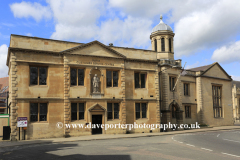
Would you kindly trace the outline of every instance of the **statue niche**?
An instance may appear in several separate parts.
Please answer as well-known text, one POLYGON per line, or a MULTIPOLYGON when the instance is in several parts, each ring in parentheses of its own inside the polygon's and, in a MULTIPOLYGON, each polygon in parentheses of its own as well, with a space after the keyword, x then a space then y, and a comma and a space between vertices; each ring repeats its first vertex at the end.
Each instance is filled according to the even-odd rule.
POLYGON ((95 74, 93 78, 92 83, 93 93, 100 93, 99 88, 100 84, 99 86, 100 81, 98 77, 97 78, 97 74, 95 74))
POLYGON ((101 72, 100 70, 95 68, 96 69, 92 69, 90 73, 91 83, 91 93, 94 94, 101 94, 101 72))

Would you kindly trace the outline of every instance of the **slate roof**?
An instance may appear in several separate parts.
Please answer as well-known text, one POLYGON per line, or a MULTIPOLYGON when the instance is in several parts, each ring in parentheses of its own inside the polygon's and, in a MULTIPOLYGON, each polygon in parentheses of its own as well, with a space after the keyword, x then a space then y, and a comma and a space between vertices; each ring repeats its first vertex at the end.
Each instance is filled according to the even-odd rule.
POLYGON ((214 64, 209 64, 211 65, 207 65, 194 68, 187 69, 185 70, 193 71, 197 71, 195 72, 201 71, 205 71, 213 65, 214 64))
POLYGON ((240 81, 232 81, 232 84, 236 84, 236 87, 239 88, 240 88, 240 81))

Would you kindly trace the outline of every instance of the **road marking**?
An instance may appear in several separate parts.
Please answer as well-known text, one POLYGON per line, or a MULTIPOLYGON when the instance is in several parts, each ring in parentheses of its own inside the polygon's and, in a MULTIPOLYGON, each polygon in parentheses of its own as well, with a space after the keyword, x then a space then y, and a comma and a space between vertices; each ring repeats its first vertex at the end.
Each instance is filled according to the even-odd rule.
POLYGON ((178 141, 180 143, 184 143, 179 141, 178 141))
POLYGON ((230 154, 221 152, 223 154, 236 157, 240 157, 240 156, 230 154))
POLYGON ((214 151, 206 148, 205 148, 201 148, 201 149, 209 151, 214 151))
POLYGON ((12 152, 7 152, 2 155, 7 155, 11 153, 12 152))
POLYGON ((227 139, 222 139, 225 140, 235 142, 240 143, 240 141, 236 141, 227 139))
POLYGON ((217 136, 218 138, 220 134, 218 134, 217 136))
POLYGON ((196 146, 189 144, 185 144, 189 146, 195 147, 196 146))

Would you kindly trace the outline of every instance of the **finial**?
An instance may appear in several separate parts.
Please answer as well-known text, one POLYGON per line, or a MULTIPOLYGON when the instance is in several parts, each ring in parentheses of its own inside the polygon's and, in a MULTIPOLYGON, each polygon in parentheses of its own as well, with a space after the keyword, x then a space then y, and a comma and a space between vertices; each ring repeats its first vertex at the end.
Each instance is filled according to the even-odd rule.
POLYGON ((163 18, 161 14, 160 17, 161 21, 163 18))

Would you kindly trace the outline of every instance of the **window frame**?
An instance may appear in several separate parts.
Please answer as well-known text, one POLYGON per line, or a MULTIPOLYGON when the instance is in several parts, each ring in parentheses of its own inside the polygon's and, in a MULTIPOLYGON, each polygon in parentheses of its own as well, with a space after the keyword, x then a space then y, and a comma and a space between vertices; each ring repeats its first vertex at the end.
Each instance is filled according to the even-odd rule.
POLYGON ((135 117, 136 120, 143 119, 148 119, 148 103, 144 102, 135 102, 135 117), (137 113, 136 109, 137 105, 136 104, 140 104, 140 116, 141 117, 137 118, 137 113), (143 109, 142 104, 145 104, 146 110, 146 117, 143 118, 143 109))
POLYGON ((134 85, 135 89, 142 88, 148 88, 146 87, 147 79, 147 73, 145 72, 134 72, 134 85), (146 75, 144 76, 145 78, 144 77, 145 80, 144 87, 142 87, 142 81, 141 77, 142 75, 146 75), (136 86, 136 74, 140 74, 138 76, 138 86, 136 86))
POLYGON ((81 121, 85 120, 86 116, 85 112, 86 114, 86 106, 84 102, 71 102, 71 105, 70 110, 71 108, 70 113, 70 118, 71 122, 77 121, 81 121), (77 119, 76 120, 72 120, 72 104, 75 103, 77 104, 77 119), (84 112, 84 118, 83 119, 79 119, 80 115, 79 104, 83 104, 84 109, 83 114, 84 112))
POLYGON ((85 68, 70 67, 70 76, 69 80, 70 78, 70 85, 71 87, 78 86, 84 86, 85 84, 85 68), (77 70, 76 73, 77 73, 76 78, 76 85, 72 85, 71 81, 72 81, 71 73, 72 71, 71 72, 72 69, 76 69, 77 70), (83 85, 79 85, 79 71, 78 70, 83 70, 83 85))
POLYGON ((34 102, 29 102, 29 122, 32 123, 48 123, 48 118, 49 120, 48 116, 49 118, 49 103, 47 102, 36 102, 32 101, 34 102), (38 113, 38 118, 37 119, 39 120, 35 121, 31 121, 31 103, 37 103, 38 105, 38 112, 37 115, 38 113), (47 104, 47 108, 46 121, 40 121, 40 105, 41 103, 46 104, 47 104))
POLYGON ((106 87, 109 88, 114 87, 118 87, 119 85, 119 72, 120 74, 119 70, 106 70, 106 87), (117 86, 114 86, 114 81, 113 72, 117 72, 117 86), (108 86, 108 80, 107 73, 110 72, 111 72, 111 86, 108 86))
POLYGON ((176 83, 176 79, 178 79, 174 76, 169 76, 169 90, 172 92, 175 92, 177 87, 176 86, 174 91, 173 90, 173 89, 176 83), (172 79, 174 79, 174 83, 173 85, 172 79))
POLYGON ((118 103, 112 102, 108 102, 107 105, 107 119, 108 121, 113 120, 119 120, 120 118, 120 103, 116 102, 118 103), (108 109, 108 104, 111 104, 112 112, 111 110, 112 114, 112 118, 108 118, 108 114, 110 111, 108 109), (115 111, 114 107, 116 107, 113 105, 118 104, 118 118, 115 118, 115 114, 114 116, 115 111))
POLYGON ((184 83, 183 88, 184 86, 183 90, 184 88, 184 96, 190 96, 190 83, 184 83), (186 87, 187 85, 187 89, 186 91, 186 87), (186 92, 187 90, 187 94, 186 92), (185 85, 186 85, 186 86, 185 87, 185 85))
POLYGON ((185 118, 191 118, 191 106, 190 105, 186 105, 185 108, 185 118), (187 111, 187 107, 188 109, 188 114, 187 111))
POLYGON ((29 86, 47 86, 48 84, 48 66, 44 65, 29 65, 29 86), (38 74, 37 77, 37 84, 31 84, 31 67, 37 67, 38 74), (39 84, 40 82, 40 77, 39 73, 40 75, 39 68, 46 68, 46 84, 39 84))
POLYGON ((212 85, 212 93, 213 109, 213 114, 214 118, 223 118, 223 114, 222 99, 222 86, 220 85, 212 85), (217 88, 217 93, 216 91, 215 89, 215 94, 214 93, 214 88, 216 89, 217 88), (219 88, 220 94, 219 96, 218 90, 219 88), (217 94, 216 96, 216 92, 217 94), (220 102, 220 106, 219 104, 220 102))

